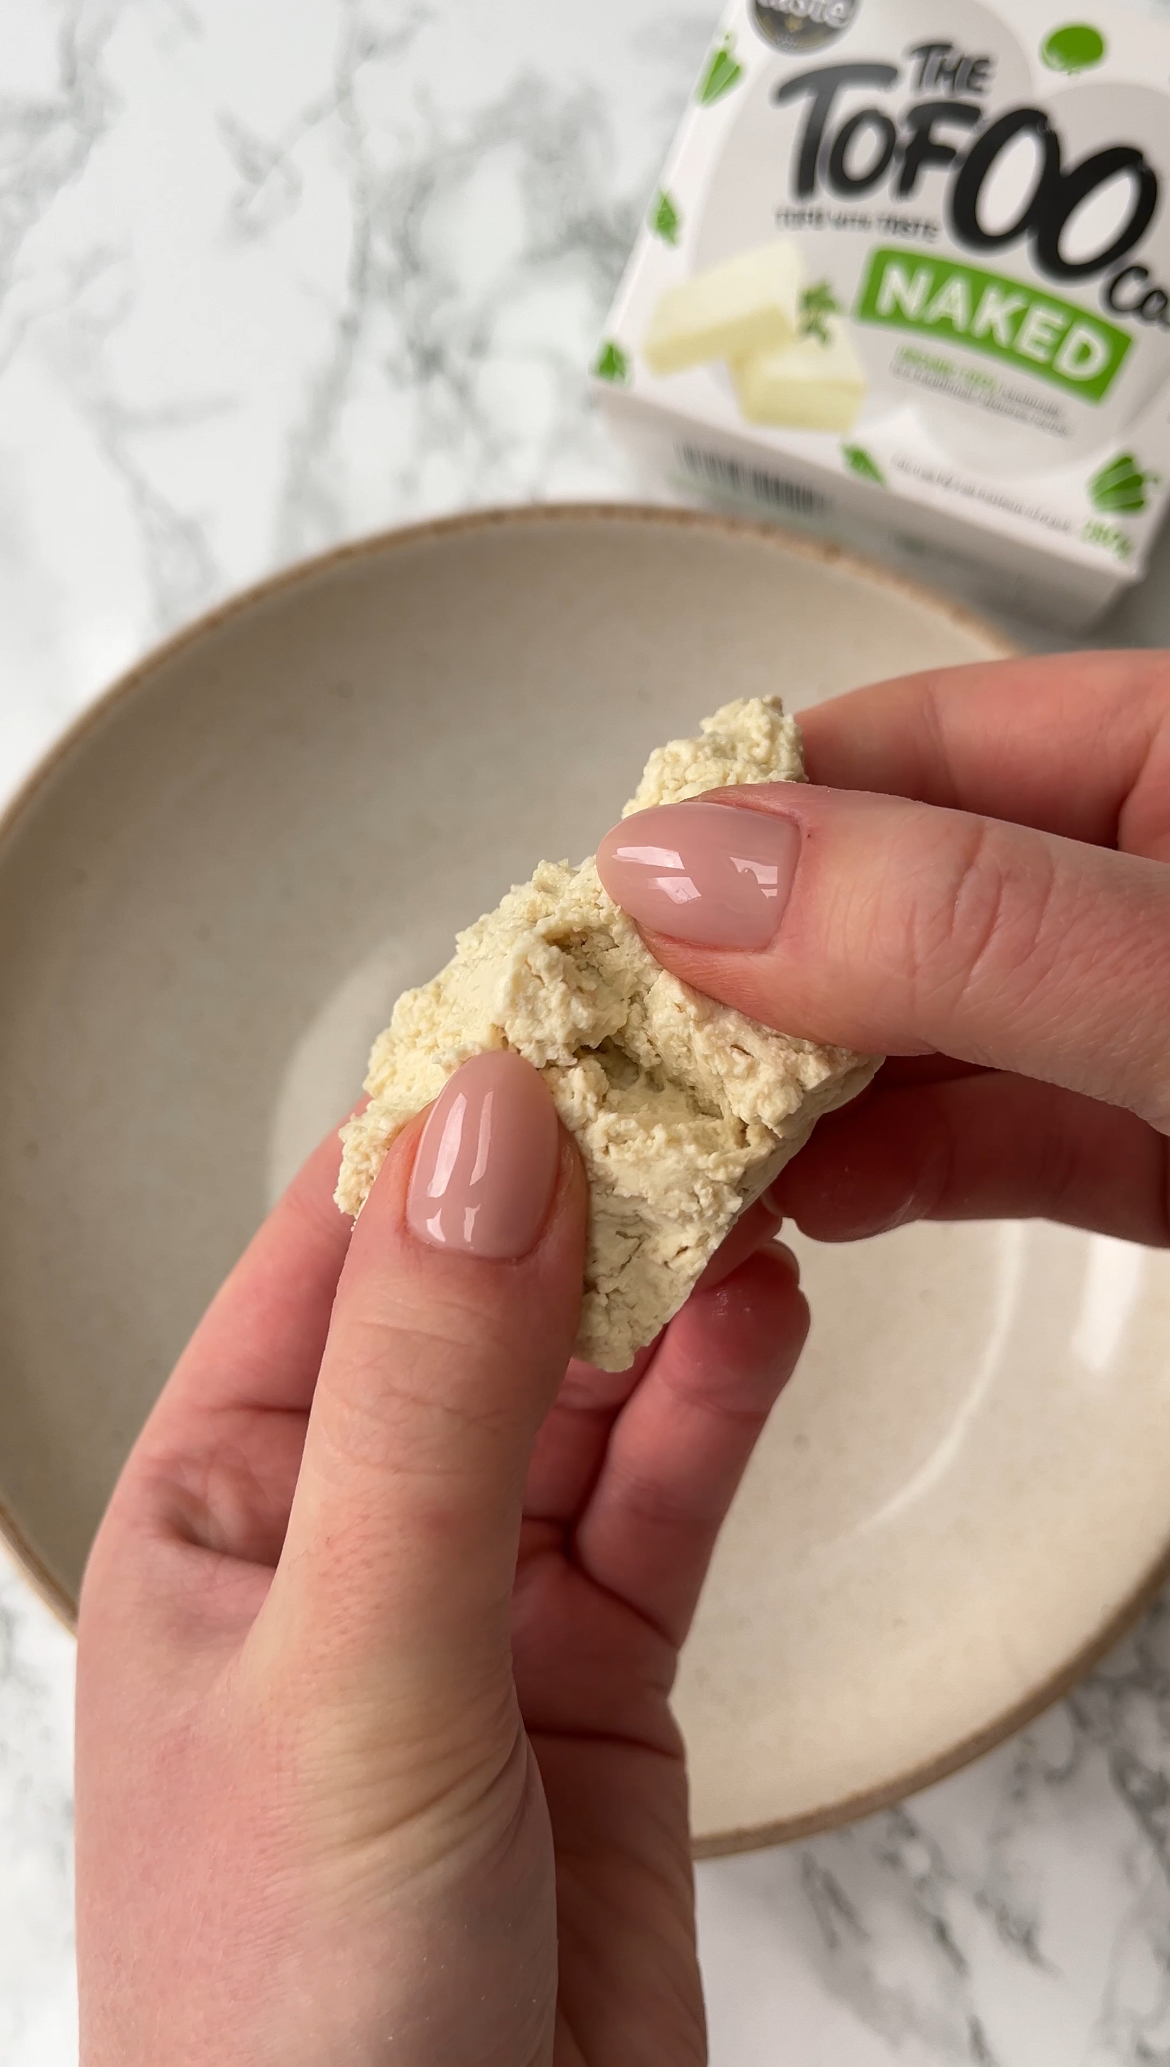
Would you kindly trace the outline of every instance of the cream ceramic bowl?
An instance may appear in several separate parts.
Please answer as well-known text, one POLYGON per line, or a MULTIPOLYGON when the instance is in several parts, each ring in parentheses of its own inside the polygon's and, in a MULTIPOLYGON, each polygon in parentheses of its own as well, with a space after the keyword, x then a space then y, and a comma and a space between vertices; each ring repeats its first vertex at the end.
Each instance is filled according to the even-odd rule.
MULTIPOLYGON (((0 1503, 7 1539, 62 1616, 71 1615, 88 1544, 122 1459, 183 1340, 284 1178, 357 1092, 370 1038, 401 988, 438 968, 455 933, 541 858, 591 851, 653 747, 729 697, 780 689, 797 707, 870 678, 1002 652, 991 632, 932 597, 829 550, 716 518, 654 510, 574 508, 473 516, 348 547, 247 594, 148 659, 74 730, 12 808, 0 834, 0 1503)), ((678 1703, 690 1745, 698 1846, 721 1850, 831 1821, 957 1764, 1049 1697, 1134 1607, 1162 1564, 1170 1532, 1170 1259, 1042 1225, 911 1229, 851 1250, 804 1250, 817 1327, 802 1369, 777 1410, 720 1548, 683 1668, 678 1703)))

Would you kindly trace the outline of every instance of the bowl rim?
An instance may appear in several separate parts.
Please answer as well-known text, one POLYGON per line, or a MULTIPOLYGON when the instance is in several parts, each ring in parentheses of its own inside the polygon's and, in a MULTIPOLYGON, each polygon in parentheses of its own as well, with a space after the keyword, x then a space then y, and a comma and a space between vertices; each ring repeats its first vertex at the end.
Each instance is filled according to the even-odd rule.
MULTIPOLYGON (((63 727, 0 807, 0 864, 42 790, 112 710, 140 690, 159 669, 215 631, 295 587, 396 550, 497 529, 568 524, 644 524, 749 538, 784 554, 835 567, 926 608, 955 627, 975 635, 1001 659, 1019 657, 1025 649, 975 611, 899 571, 829 540, 723 510, 630 500, 584 500, 485 507, 385 528, 299 559, 232 593, 150 648, 63 727)), ((1170 1572, 1170 1542, 1131 1592, 1072 1658, 1000 1714, 946 1750, 877 1785, 781 1821, 720 1831, 694 1843, 696 1858, 725 1856, 811 1836, 873 1813, 947 1777, 1003 1742, 1071 1689, 1113 1645, 1151 1603, 1170 1572)), ((0 1538, 22 1575, 67 1631, 76 1632, 77 1603, 50 1571, 7 1504, 0 1499, 0 1538)))

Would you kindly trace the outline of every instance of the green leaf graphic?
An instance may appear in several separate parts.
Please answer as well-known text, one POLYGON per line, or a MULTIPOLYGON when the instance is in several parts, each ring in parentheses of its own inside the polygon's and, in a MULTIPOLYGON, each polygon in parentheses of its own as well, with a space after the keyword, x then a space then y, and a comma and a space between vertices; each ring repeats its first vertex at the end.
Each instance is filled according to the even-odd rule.
POLYGON ((1134 456, 1129 453, 1122 453, 1106 466, 1100 469, 1094 480, 1094 484, 1098 489, 1115 486, 1131 478, 1137 470, 1134 456))
POLYGON ((828 316, 841 313, 841 306, 834 296, 831 285, 827 280, 821 280, 803 290, 800 297, 801 335, 813 337, 826 346, 830 341, 827 323, 828 316))
POLYGON ((629 357, 619 344, 612 340, 605 340, 592 368, 594 376, 617 385, 629 382, 631 372, 629 357))
POLYGON ((1041 55, 1044 63, 1051 69, 1068 73, 1077 73, 1099 64, 1105 54, 1106 42, 1100 31, 1089 24, 1078 23, 1066 25, 1052 32, 1042 44, 1041 55))
POLYGON ((883 474, 879 466, 865 449, 857 445, 844 445, 842 449, 842 457, 848 467, 860 477, 882 487, 887 485, 883 474))
POLYGON ((648 219, 650 229, 668 245, 677 246, 681 225, 681 218, 669 194, 664 190, 659 190, 653 201, 648 219))
POLYGON ((743 68, 734 55, 734 37, 729 34, 714 52, 700 80, 697 92, 697 101, 706 107, 721 99, 737 85, 743 76, 743 68))
POLYGON ((1126 452, 1118 455, 1091 478, 1088 484, 1089 498, 1094 508, 1100 511, 1127 513, 1140 513, 1148 507, 1147 486, 1159 484, 1160 475, 1140 469, 1133 454, 1126 452))

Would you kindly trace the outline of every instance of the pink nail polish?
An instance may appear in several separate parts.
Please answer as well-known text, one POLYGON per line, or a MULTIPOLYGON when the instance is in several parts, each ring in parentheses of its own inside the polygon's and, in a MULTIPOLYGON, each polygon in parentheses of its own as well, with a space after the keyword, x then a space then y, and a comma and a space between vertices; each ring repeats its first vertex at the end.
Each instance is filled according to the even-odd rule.
POLYGON ((800 830, 790 818, 698 799, 634 814, 605 835, 597 852, 598 871, 606 891, 639 925, 696 945, 725 950, 758 950, 767 945, 778 929, 794 878, 801 846, 800 830))
POLYGON ((559 1163, 559 1126, 553 1101, 535 1069, 519 1055, 501 1050, 473 1057, 452 1076, 430 1112, 419 1143, 407 1199, 407 1223, 417 1238, 439 1247, 487 1259, 514 1260, 530 1253, 547 1219, 559 1163))

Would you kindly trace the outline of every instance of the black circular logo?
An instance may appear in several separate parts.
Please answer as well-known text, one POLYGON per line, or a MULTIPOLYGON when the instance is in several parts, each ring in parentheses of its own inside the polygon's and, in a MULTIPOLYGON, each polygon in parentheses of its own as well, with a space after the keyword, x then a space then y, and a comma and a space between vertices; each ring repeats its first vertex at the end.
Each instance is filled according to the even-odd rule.
POLYGON ((830 43, 850 25, 857 12, 859 0, 752 0, 756 28, 762 37, 777 48, 800 55, 814 52, 830 43))

